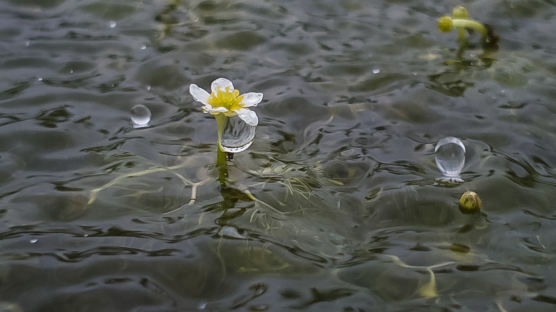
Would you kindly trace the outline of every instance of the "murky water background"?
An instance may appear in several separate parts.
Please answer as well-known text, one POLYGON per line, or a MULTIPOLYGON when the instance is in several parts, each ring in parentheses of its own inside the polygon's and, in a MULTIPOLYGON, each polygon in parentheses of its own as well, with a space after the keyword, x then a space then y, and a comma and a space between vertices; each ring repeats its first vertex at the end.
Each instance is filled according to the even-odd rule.
POLYGON ((2 0, 0 7, 0 311, 290 311, 554 311, 556 304, 556 153, 556 48, 554 37, 556 7, 552 1, 465 1, 472 17, 491 25, 500 36, 499 50, 484 51, 477 43, 458 53, 456 34, 438 33, 435 20, 460 3, 453 1, 200 1, 2 0), (207 89, 218 76, 230 78, 241 92, 264 92, 264 100, 256 109, 260 120, 253 145, 229 163, 229 184, 220 187, 216 165, 216 123, 187 92, 190 82, 207 89), (466 182, 451 186, 437 184, 434 145, 446 135, 461 138, 466 147, 466 164, 460 177, 466 182), (461 214, 456 202, 465 190, 477 191, 483 202, 482 214, 461 214), (153 112, 149 127, 133 128, 130 110, 139 103, 153 112))

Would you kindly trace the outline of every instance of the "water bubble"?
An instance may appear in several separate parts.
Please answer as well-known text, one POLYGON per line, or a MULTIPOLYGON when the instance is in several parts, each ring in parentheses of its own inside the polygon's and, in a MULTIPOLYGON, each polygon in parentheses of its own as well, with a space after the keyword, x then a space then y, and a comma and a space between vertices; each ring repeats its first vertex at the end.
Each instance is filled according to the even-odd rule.
POLYGON ((34 244, 38 242, 38 239, 31 239, 29 242, 32 244, 34 244))
POLYGON ((460 174, 465 164, 465 154, 466 152, 464 144, 458 138, 452 137, 446 137, 440 140, 439 140, 435 148, 435 159, 437 166, 442 173, 444 177, 442 177, 454 182, 463 182, 460 177, 460 174))
POLYGON ((252 144, 255 134, 256 126, 251 126, 246 123, 240 118, 237 116, 227 118, 222 135, 221 140, 221 147, 224 152, 232 153, 236 153, 241 152, 245 150, 252 144))
POLYGON ((43 81, 43 77, 37 77, 37 81, 42 82, 43 81))
POLYGON ((151 112, 148 107, 142 104, 134 105, 131 109, 131 120, 134 128, 141 128, 148 127, 150 123, 151 117, 151 112))
POLYGON ((372 69, 372 73, 374 74, 378 74, 382 71, 378 68, 374 68, 376 69, 372 69))
POLYGON ((151 91, 151 86, 149 85, 147 85, 146 88, 147 91, 151 91))
POLYGON ((143 45, 139 48, 142 50, 146 50, 147 48, 147 46, 145 45, 143 45))
POLYGON ((109 21, 109 27, 111 28, 115 28, 117 26, 117 22, 115 21, 109 21))

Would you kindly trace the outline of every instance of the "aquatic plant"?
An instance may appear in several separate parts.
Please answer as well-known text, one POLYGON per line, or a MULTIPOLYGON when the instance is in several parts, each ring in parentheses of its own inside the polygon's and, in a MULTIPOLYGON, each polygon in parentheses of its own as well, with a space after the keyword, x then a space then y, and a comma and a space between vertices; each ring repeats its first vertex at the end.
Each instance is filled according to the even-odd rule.
POLYGON ((232 82, 225 78, 218 78, 211 83, 211 94, 206 91, 195 84, 190 84, 189 90, 194 99, 203 104, 202 108, 204 112, 215 116, 217 124, 217 143, 218 147, 217 160, 217 165, 219 169, 219 179, 221 184, 225 183, 227 176, 226 158, 231 159, 234 153, 243 151, 250 146, 254 135, 254 129, 258 124, 258 118, 255 112, 250 110, 249 107, 257 106, 262 100, 264 94, 251 92, 240 95, 239 90, 235 89, 232 82), (225 129, 232 134, 227 146, 222 145, 222 138, 225 129), (228 118, 237 116, 241 119, 241 123, 229 123, 228 118), (236 125, 231 128, 230 125, 236 125))
POLYGON ((423 297, 428 299, 438 297, 438 294, 436 284, 436 278, 433 269, 439 268, 445 266, 455 264, 452 261, 440 263, 428 266, 419 266, 409 265, 404 262, 398 257, 394 255, 390 255, 384 255, 392 259, 395 264, 403 268, 414 269, 425 269, 429 274, 430 278, 429 282, 426 283, 420 287, 417 291, 419 295, 423 297))
MULTIPOLYGON (((239 90, 235 89, 231 81, 224 78, 218 78, 212 82, 210 94, 195 84, 190 85, 190 92, 194 99, 202 103, 204 112, 215 116, 217 122, 218 140, 217 166, 219 170, 219 181, 222 186, 226 184, 228 174, 226 160, 226 153, 240 152, 249 147, 254 136, 254 129, 258 124, 258 118, 255 112, 248 109, 259 104, 264 94, 251 92, 240 95, 239 90), (228 134, 226 138, 227 146, 223 146, 222 141, 223 133, 228 134), (241 120, 234 122, 228 122, 229 118, 237 117, 241 120)), ((184 160, 183 162, 173 166, 163 166, 155 163, 148 169, 128 173, 118 176, 105 184, 90 191, 88 205, 91 205, 96 199, 99 192, 123 183, 129 179, 160 172, 169 172, 177 177, 187 186, 191 186, 191 198, 188 205, 194 204, 198 187, 209 181, 209 178, 198 182, 194 182, 184 177, 178 170, 188 165, 188 161, 184 160)), ((251 194, 248 198, 256 200, 251 194)), ((143 191, 137 191, 136 194, 142 194, 143 191)), ((136 117, 133 111, 131 117, 136 117)), ((150 110, 148 116, 150 121, 150 110)))
POLYGON ((218 78, 212 82, 210 94, 195 84, 191 84, 189 90, 195 100, 203 104, 202 108, 204 112, 215 116, 217 122, 218 132, 218 144, 221 149, 221 139, 227 117, 232 117, 237 116, 249 126, 258 126, 258 118, 255 112, 250 110, 249 107, 256 107, 262 100, 264 94, 251 92, 240 95, 239 90, 236 90, 230 80, 223 78, 218 78))
POLYGON ((481 34, 481 39, 484 44, 496 44, 497 36, 485 25, 477 21, 470 18, 468 11, 465 7, 459 6, 453 9, 451 18, 449 15, 442 16, 438 21, 438 27, 439 31, 447 33, 452 31, 455 28, 458 34, 458 39, 461 44, 465 44, 467 39, 466 32, 468 30, 475 31, 481 34))

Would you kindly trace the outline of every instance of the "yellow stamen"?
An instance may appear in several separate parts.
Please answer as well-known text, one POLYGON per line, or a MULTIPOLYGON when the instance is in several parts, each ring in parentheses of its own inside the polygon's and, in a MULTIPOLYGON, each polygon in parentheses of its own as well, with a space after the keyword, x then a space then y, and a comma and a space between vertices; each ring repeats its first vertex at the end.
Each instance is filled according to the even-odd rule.
POLYGON ((239 95, 239 90, 232 90, 228 87, 226 87, 225 90, 216 90, 216 92, 212 92, 207 102, 210 105, 214 108, 220 107, 224 107, 230 112, 225 115, 235 115, 235 112, 233 112, 243 108, 242 100, 243 102, 244 95, 239 95))

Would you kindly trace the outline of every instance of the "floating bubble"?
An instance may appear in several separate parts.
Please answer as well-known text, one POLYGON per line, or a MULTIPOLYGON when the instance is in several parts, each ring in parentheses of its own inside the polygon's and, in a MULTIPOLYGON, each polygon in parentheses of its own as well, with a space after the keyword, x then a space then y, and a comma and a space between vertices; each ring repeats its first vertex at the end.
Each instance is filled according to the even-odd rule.
POLYGON ((440 140, 439 140, 435 148, 435 159, 437 166, 443 175, 443 178, 447 178, 447 180, 455 182, 464 182, 460 177, 460 174, 465 164, 465 154, 466 152, 464 144, 458 138, 452 137, 446 137, 440 140))
POLYGON ((117 22, 115 21, 109 21, 109 27, 111 28, 115 28, 117 26, 117 22))
POLYGON ((148 127, 150 123, 151 117, 151 112, 148 107, 142 104, 134 105, 131 109, 131 121, 133 125, 134 128, 141 128, 148 127))
POLYGON ((29 242, 32 244, 34 244, 38 242, 38 239, 31 239, 29 242))
POLYGON ((41 77, 37 77, 37 81, 42 82, 43 80, 43 78, 41 77))
POLYGON ((221 149, 225 152, 232 153, 236 153, 241 152, 245 150, 252 144, 255 134, 256 126, 251 126, 246 123, 240 118, 236 114, 236 116, 228 118, 224 127, 221 139, 221 149))
POLYGON ((143 45, 139 48, 142 50, 146 50, 147 48, 147 46, 145 45, 143 45))
POLYGON ((374 74, 378 74, 382 71, 378 68, 374 68, 376 69, 372 69, 372 73, 374 74))

